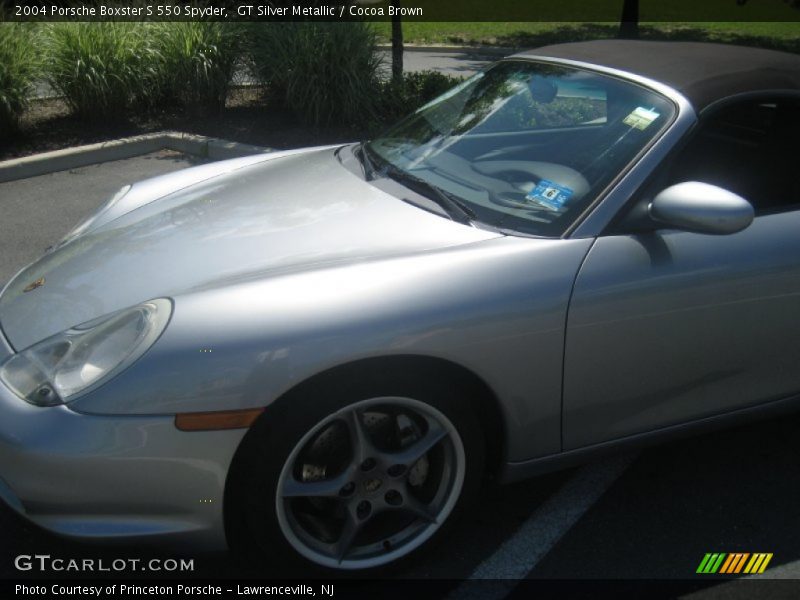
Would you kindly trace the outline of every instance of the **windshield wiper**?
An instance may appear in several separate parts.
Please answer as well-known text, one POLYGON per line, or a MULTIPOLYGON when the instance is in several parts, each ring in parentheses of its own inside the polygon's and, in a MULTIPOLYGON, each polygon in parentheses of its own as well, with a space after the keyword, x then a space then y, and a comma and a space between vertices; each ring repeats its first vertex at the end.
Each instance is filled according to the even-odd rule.
POLYGON ((370 152, 366 143, 362 143, 359 148, 359 152, 366 179, 370 181, 382 177, 388 177, 400 183, 441 207, 452 220, 465 224, 471 224, 476 218, 475 213, 459 199, 452 194, 443 190, 423 179, 412 175, 387 161, 383 160, 382 168, 378 169, 370 156, 370 152))
POLYGON ((377 169, 369 156, 366 146, 366 142, 359 144, 358 152, 366 181, 371 181, 379 174, 377 169))
POLYGON ((383 171, 385 175, 434 202, 442 208, 452 220, 465 224, 469 224, 476 219, 475 213, 465 204, 451 193, 441 189, 425 180, 417 177, 392 165, 387 163, 383 171))

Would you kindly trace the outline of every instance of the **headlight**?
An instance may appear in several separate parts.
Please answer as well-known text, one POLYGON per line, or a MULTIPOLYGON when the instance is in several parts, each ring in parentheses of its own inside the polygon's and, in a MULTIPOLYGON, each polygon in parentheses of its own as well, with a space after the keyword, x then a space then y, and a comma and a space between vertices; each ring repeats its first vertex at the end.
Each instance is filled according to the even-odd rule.
POLYGON ((156 299, 73 328, 46 339, 9 358, 0 367, 0 380, 20 397, 32 404, 40 406, 51 406, 68 402, 79 394, 98 386, 133 363, 156 341, 167 325, 172 309, 171 300, 156 299))
POLYGON ((79 236, 89 229, 95 223, 98 218, 123 198, 131 189, 132 185, 126 185, 119 190, 116 194, 98 209, 66 235, 55 247, 60 247, 79 236))

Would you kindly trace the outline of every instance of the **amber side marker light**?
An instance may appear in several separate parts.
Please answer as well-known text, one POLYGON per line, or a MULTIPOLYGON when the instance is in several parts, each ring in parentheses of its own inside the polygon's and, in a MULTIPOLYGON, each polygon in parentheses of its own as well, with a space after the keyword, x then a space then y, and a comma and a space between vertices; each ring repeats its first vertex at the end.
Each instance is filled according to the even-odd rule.
POLYGON ((175 425, 177 429, 184 431, 203 431, 233 429, 250 427, 253 423, 263 412, 264 408, 239 410, 176 414, 175 425))

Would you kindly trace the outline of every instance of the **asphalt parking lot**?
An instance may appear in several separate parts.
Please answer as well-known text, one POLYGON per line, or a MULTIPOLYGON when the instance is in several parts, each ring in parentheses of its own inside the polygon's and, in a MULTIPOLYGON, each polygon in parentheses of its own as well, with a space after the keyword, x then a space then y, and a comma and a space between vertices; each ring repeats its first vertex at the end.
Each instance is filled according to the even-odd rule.
MULTIPOLYGON (((408 72, 416 72, 428 70, 435 70, 448 75, 462 77, 473 75, 493 61, 516 51, 512 49, 493 49, 462 47, 464 48, 415 48, 407 45, 404 54, 404 70, 408 72)), ((38 81, 35 86, 35 96, 41 98, 51 97, 56 94, 51 87, 44 81, 38 81)), ((384 73, 389 77, 391 68, 391 51, 387 49, 380 49, 379 54, 384 64, 384 73)), ((233 80, 238 84, 250 85, 256 82, 248 72, 237 72, 233 80)))
MULTIPOLYGON (((702 557, 709 552, 766 552, 775 554, 763 577, 800 578, 800 562, 800 419, 800 415, 765 421, 613 457, 574 469, 507 486, 486 485, 475 511, 442 546, 394 577, 455 579, 486 578, 685 580, 692 586, 700 585, 691 598, 734 597, 747 584, 716 576, 695 574, 702 557)), ((0 184, 0 285, 69 231, 85 215, 128 182, 193 165, 198 159, 172 152, 161 153, 0 184)), ((0 578, 25 576, 14 569, 13 558, 20 554, 49 554, 66 558, 152 556, 172 556, 169 549, 118 547, 106 548, 58 539, 28 524, 6 508, 0 506, 0 578)), ((275 577, 287 575, 271 571, 268 565, 245 565, 226 554, 188 554, 195 559, 195 577, 275 577)), ((500 586, 496 597, 510 590, 510 586, 500 586)))
MULTIPOLYGON (((470 76, 481 70, 491 62, 503 56, 515 53, 511 49, 489 52, 484 49, 472 49, 468 48, 452 49, 426 49, 422 48, 404 52, 404 70, 411 72, 430 70, 435 70, 448 75, 461 77, 470 76)), ((387 70, 391 61, 391 55, 389 51, 384 51, 383 56, 387 70)))
POLYGON ((0 257, 0 284, 4 284, 22 267, 36 259, 49 246, 57 242, 84 218, 126 184, 190 166, 199 162, 198 158, 171 151, 163 151, 116 162, 84 167, 21 180, 0 183, 0 226, 3 236, 0 257))

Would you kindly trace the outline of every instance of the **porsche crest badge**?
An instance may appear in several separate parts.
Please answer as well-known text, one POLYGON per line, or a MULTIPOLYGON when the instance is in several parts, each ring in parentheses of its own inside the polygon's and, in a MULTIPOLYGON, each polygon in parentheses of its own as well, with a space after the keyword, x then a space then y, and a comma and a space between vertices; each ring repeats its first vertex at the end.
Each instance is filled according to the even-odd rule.
POLYGON ((24 294, 25 293, 32 291, 44 285, 45 283, 45 278, 41 277, 27 285, 23 290, 24 294))

